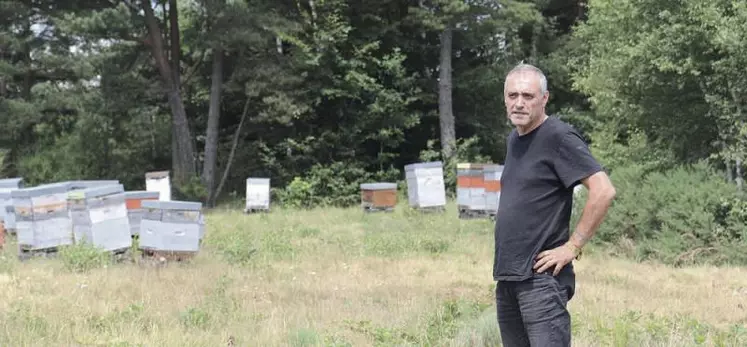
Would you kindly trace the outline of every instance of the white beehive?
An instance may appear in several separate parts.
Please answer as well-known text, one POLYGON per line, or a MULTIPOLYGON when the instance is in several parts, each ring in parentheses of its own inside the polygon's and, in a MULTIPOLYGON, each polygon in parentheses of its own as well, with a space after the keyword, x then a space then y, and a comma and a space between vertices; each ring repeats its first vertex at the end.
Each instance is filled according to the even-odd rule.
POLYGON ((125 193, 125 197, 131 234, 133 236, 139 235, 140 225, 146 210, 142 206, 142 202, 148 200, 159 200, 159 192, 147 191, 129 191, 125 193))
POLYGON ((446 196, 442 162, 438 161, 434 162, 418 163, 410 164, 405 166, 405 173, 407 184, 408 202, 411 207, 418 208, 427 208, 442 207, 446 205, 446 196))
POLYGON ((164 201, 171 201, 171 195, 170 172, 168 171, 159 171, 155 172, 149 172, 145 174, 146 191, 154 191, 159 192, 159 200, 164 201))
POLYGON ((246 193, 245 212, 256 210, 269 210, 270 204, 270 178, 247 178, 246 183, 246 193))
POLYGON ((139 247, 144 250, 152 251, 199 252, 200 241, 203 236, 204 230, 202 214, 202 204, 198 202, 170 201, 157 201, 147 200, 142 202, 142 206, 146 211, 141 222, 139 241, 139 247))
POLYGON ((120 184, 115 185, 101 186, 71 191, 68 195, 68 205, 73 226, 74 242, 79 243, 87 243, 106 251, 122 250, 130 247, 132 242, 123 186, 120 184))
POLYGON ((36 250, 52 248, 65 245, 69 245, 73 243, 72 227, 67 206, 68 184, 51 185, 19 189, 11 192, 16 216, 16 228, 19 250, 36 250))

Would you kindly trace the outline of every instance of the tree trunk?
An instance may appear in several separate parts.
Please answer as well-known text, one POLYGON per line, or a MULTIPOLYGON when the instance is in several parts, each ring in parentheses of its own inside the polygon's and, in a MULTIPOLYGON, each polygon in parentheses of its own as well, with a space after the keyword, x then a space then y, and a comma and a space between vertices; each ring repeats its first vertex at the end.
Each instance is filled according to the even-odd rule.
POLYGON ((215 184, 215 175, 217 158, 219 134, 220 112, 223 79, 223 50, 220 48, 215 48, 213 52, 213 57, 210 99, 209 110, 206 133, 206 137, 202 178, 208 192, 207 199, 208 208, 212 206, 215 184))
POLYGON ((736 159, 735 167, 736 171, 736 178, 735 178, 738 190, 740 193, 743 192, 743 182, 742 167, 742 163, 741 159, 736 159))
POLYGON ((179 25, 178 20, 178 10, 176 0, 169 0, 169 17, 170 21, 169 26, 170 32, 171 64, 174 84, 178 87, 177 90, 181 87, 180 68, 181 57, 179 25))
POLYGON ((248 113, 250 100, 251 99, 247 98, 244 107, 240 122, 235 132, 234 136, 231 150, 228 158, 219 184, 212 199, 211 205, 215 205, 217 198, 220 194, 223 188, 226 181, 232 165, 234 158, 236 150, 238 146, 239 139, 242 128, 248 113))
POLYGON ((441 34, 441 43, 439 77, 439 110, 440 130, 443 160, 448 161, 454 155, 455 135, 455 119, 453 114, 452 91, 452 62, 451 58, 452 50, 452 39, 453 35, 451 27, 447 27, 441 34))
POLYGON ((172 59, 176 61, 168 62, 160 28, 151 7, 150 1, 142 0, 142 4, 145 15, 146 24, 149 32, 149 40, 153 57, 165 88, 172 114, 172 142, 173 176, 176 184, 185 184, 196 172, 194 152, 188 121, 180 90, 178 64, 179 54, 174 52, 179 52, 178 25, 175 1, 170 0, 171 31, 172 35, 176 32, 176 36, 171 37, 172 59))

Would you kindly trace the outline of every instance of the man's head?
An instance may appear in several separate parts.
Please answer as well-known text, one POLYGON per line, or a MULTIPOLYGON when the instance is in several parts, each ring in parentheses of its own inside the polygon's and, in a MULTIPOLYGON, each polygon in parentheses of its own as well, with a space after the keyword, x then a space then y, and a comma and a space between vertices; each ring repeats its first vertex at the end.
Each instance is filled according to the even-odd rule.
POLYGON ((545 106, 549 97, 549 93, 547 90, 547 79, 541 70, 531 65, 522 63, 515 67, 507 74, 504 86, 504 101, 506 105, 507 115, 508 118, 521 134, 527 133, 537 127, 544 120, 545 112, 545 106))

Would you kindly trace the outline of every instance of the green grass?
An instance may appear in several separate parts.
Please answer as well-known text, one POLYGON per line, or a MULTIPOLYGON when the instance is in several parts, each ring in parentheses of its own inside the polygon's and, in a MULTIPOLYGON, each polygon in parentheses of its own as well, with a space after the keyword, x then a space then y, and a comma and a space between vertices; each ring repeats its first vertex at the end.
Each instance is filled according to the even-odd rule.
MULTIPOLYGON (((238 211, 216 209, 207 216, 207 231, 200 254, 189 263, 160 266, 144 263, 115 262, 87 247, 68 247, 56 259, 34 259, 20 264, 11 243, 0 255, 0 342, 2 346, 224 346, 230 338, 238 346, 495 346, 500 340, 495 315, 492 277, 493 223, 487 220, 458 220, 453 204, 444 214, 421 214, 401 205, 394 213, 367 214, 355 208, 299 211, 274 208, 270 214, 246 215, 238 211)), ((747 346, 747 270, 739 268, 693 267, 678 269, 652 264, 640 264, 606 255, 603 249, 590 249, 577 265, 578 293, 569 306, 573 316, 574 346, 747 346)))

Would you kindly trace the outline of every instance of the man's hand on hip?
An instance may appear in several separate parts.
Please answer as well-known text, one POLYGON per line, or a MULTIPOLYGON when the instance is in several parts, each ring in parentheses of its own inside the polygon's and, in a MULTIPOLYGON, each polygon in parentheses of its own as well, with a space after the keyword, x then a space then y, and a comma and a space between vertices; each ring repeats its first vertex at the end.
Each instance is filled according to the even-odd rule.
POLYGON ((578 256, 580 250, 571 244, 567 243, 565 244, 553 249, 544 251, 539 253, 536 258, 536 262, 533 268, 538 273, 542 273, 554 266, 553 276, 557 276, 562 269, 569 263, 578 256))

